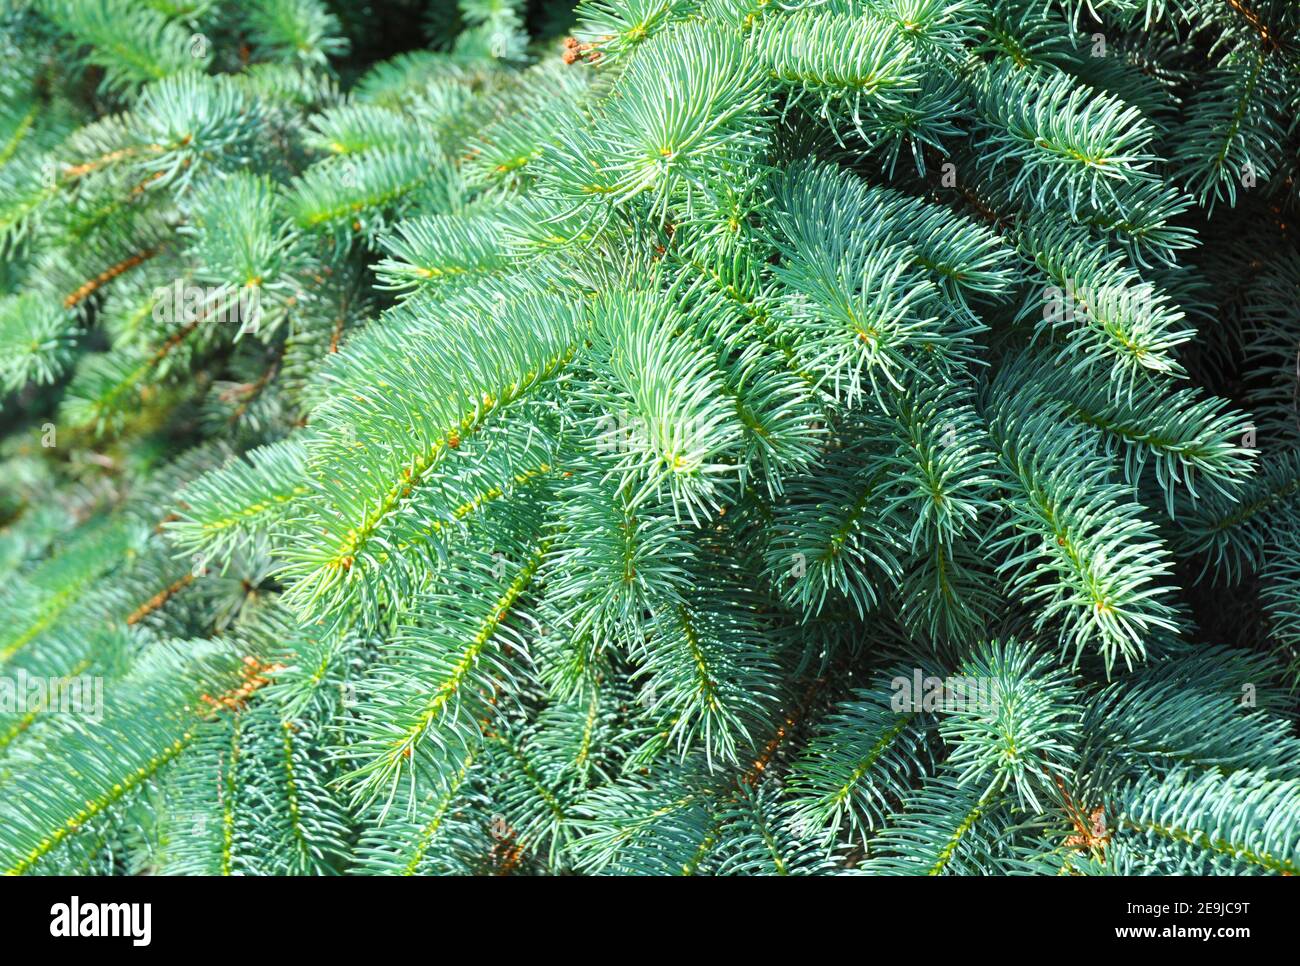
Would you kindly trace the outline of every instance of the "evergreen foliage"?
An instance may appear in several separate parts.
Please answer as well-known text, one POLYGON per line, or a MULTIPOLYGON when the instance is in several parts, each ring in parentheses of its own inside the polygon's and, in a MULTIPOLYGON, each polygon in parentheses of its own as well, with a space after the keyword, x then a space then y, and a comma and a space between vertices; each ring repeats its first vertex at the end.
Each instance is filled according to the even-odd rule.
POLYGON ((1300 247, 1300 8, 1288 0, 239 0, 3 0, 0 4, 0 603, 0 870, 39 874, 1239 874, 1300 873, 1300 247), (62 707, 74 683, 103 687, 94 709, 62 707))

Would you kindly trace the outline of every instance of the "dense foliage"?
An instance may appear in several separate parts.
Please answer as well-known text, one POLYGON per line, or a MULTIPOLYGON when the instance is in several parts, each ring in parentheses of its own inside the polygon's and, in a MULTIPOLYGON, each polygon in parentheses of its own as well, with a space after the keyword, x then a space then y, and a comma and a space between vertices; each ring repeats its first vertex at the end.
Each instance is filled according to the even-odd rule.
POLYGON ((1223 873, 1300 873, 1300 249, 1300 6, 1278 0, 587 0, 6 0, 0 4, 0 419, 0 868, 13 873, 1223 873))

